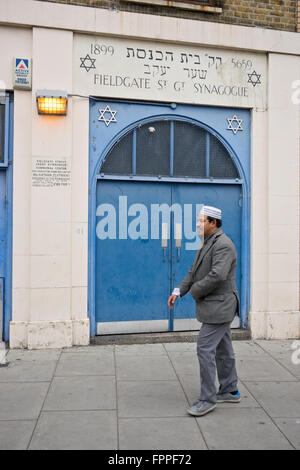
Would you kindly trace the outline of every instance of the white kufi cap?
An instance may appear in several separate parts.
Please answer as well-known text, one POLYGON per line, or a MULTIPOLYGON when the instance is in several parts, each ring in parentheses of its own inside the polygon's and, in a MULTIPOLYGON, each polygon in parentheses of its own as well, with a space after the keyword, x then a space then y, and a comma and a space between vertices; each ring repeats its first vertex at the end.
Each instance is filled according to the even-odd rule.
POLYGON ((200 214, 201 214, 217 219, 222 219, 222 211, 219 209, 215 207, 209 206, 203 206, 200 212, 200 214))

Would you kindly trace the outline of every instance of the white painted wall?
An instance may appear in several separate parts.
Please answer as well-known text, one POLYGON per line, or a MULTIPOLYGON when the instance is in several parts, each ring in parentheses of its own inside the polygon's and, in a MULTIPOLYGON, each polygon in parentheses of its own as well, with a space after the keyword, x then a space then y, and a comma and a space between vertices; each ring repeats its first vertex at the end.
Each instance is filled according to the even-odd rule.
POLYGON ((33 92, 16 92, 15 99, 16 118, 15 123, 16 132, 15 136, 16 148, 14 184, 14 219, 15 225, 13 249, 14 253, 13 276, 13 322, 11 323, 10 346, 34 348, 71 346, 73 344, 89 344, 89 322, 87 318, 87 254, 88 116, 88 100, 74 103, 75 119, 73 117, 72 99, 69 100, 67 116, 41 116, 37 114, 35 94, 38 89, 60 89, 72 94, 72 62, 73 32, 34 27, 32 31, 32 44, 33 74, 33 92), (36 187, 31 184, 31 173, 37 159, 50 159, 65 160, 71 171, 71 184, 66 187, 49 188, 45 187, 36 187), (18 155, 26 142, 26 158, 18 155), (21 216, 25 205, 27 217, 21 216), (23 120, 17 111, 22 107, 23 120), (25 130, 24 119, 25 108, 27 112, 25 130), (84 126, 81 121, 85 115, 86 120, 84 126))
POLYGON ((252 298, 250 320, 252 335, 256 338, 297 338, 300 334, 299 301, 299 152, 300 119, 299 106, 292 102, 292 84, 300 75, 300 57, 277 54, 269 54, 269 67, 268 108, 264 122, 254 117, 253 134, 253 176, 252 199, 252 298), (256 136, 260 131, 260 125, 264 128, 259 141, 256 136))

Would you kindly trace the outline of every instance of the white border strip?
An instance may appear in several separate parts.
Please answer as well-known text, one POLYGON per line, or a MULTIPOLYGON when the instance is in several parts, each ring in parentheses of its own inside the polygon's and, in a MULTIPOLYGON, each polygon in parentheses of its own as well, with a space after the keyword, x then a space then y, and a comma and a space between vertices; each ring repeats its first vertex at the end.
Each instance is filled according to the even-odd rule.
POLYGON ((195 318, 187 318, 183 319, 174 319, 174 331, 190 331, 199 330, 201 326, 201 323, 195 318))
MULTIPOLYGON (((145 333, 152 333, 169 331, 169 324, 168 320, 151 320, 149 321, 134 321, 112 322, 97 322, 97 335, 122 334, 145 333)), ((195 331, 200 329, 201 323, 195 318, 188 318, 184 319, 174 319, 174 331, 195 331)), ((231 325, 231 328, 239 328, 239 319, 236 315, 231 325)))
MULTIPOLYGON (((201 326, 201 323, 195 318, 187 318, 185 319, 175 319, 174 322, 174 331, 190 331, 199 330, 201 326)), ((240 317, 236 316, 235 317, 231 324, 231 328, 234 329, 239 328, 239 318, 240 317)))

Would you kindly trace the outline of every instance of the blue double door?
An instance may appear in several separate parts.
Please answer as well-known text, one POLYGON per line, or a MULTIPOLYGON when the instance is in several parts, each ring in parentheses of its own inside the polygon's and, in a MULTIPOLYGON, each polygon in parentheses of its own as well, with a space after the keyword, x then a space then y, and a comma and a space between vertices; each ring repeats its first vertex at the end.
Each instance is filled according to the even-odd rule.
POLYGON ((96 223, 95 298, 97 334, 110 334, 193 329, 193 321, 196 327, 194 302, 190 294, 176 302, 174 309, 170 310, 167 304, 168 297, 174 288, 182 281, 193 261, 197 248, 201 242, 196 234, 196 220, 197 212, 201 204, 212 205, 221 208, 223 215, 223 230, 233 241, 238 253, 237 284, 240 291, 241 267, 241 207, 242 187, 238 184, 183 183, 140 181, 128 181, 104 179, 97 183, 96 200, 96 223))

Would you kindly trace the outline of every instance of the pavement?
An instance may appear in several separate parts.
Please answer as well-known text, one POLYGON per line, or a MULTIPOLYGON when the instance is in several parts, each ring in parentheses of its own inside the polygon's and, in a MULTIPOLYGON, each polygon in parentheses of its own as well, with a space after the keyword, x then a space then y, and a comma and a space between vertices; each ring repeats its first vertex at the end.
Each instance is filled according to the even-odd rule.
POLYGON ((219 403, 215 410, 200 418, 190 417, 185 410, 199 397, 199 369, 196 353, 196 342, 116 345, 93 345, 65 349, 31 350, 9 350, 0 368, 0 450, 30 449, 47 450, 91 449, 112 450, 184 450, 300 449, 300 341, 294 340, 233 341, 240 387, 241 403, 219 403))

